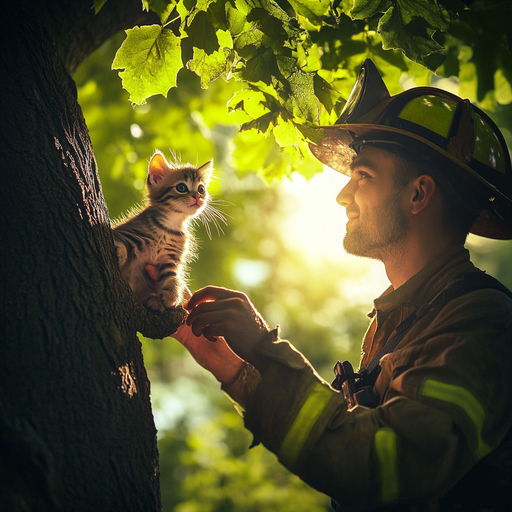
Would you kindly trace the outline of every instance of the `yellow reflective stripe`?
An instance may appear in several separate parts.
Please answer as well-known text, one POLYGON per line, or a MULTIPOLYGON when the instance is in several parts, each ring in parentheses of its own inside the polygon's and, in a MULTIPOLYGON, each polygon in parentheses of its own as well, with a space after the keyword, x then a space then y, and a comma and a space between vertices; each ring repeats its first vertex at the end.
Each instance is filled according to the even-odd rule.
POLYGON ((477 451, 476 455, 479 460, 493 449, 483 441, 481 435, 485 418, 485 412, 482 406, 476 398, 466 389, 462 387, 430 379, 425 381, 421 394, 424 396, 453 404, 463 409, 475 426, 477 433, 477 451))
POLYGON ((384 503, 388 503, 397 500, 399 494, 399 490, 397 444, 396 435, 393 429, 387 427, 377 430, 374 439, 375 449, 378 457, 381 476, 381 498, 384 503))
POLYGON ((327 387, 319 383, 314 383, 311 387, 305 401, 287 433, 278 453, 279 460, 288 467, 293 467, 299 456, 301 451, 315 424, 322 414, 329 401, 334 393, 327 387))

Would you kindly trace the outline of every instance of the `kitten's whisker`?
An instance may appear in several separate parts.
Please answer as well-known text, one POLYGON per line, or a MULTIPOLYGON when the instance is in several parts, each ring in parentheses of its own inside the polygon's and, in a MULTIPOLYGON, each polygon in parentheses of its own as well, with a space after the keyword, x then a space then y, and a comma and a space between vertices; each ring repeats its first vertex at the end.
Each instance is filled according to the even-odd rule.
POLYGON ((232 217, 224 212, 213 206, 212 207, 213 200, 211 203, 207 205, 206 209, 210 212, 215 216, 222 220, 223 222, 227 224, 226 219, 227 218, 232 218, 232 217))
POLYGON ((231 202, 223 199, 211 199, 209 204, 212 205, 222 204, 226 204, 232 206, 234 206, 234 203, 231 202))
POLYGON ((211 232, 209 224, 210 222, 214 225, 216 229, 218 234, 225 234, 221 226, 220 227, 219 219, 227 225, 226 219, 222 212, 221 212, 210 205, 207 205, 201 214, 201 218, 211 240, 211 232))
POLYGON ((209 218, 215 218, 227 225, 227 217, 231 218, 230 216, 219 210, 213 207, 209 207, 207 210, 209 218))
POLYGON ((204 226, 210 240, 212 239, 211 229, 210 228, 210 224, 209 224, 211 219, 203 212, 201 216, 201 220, 202 220, 204 226))

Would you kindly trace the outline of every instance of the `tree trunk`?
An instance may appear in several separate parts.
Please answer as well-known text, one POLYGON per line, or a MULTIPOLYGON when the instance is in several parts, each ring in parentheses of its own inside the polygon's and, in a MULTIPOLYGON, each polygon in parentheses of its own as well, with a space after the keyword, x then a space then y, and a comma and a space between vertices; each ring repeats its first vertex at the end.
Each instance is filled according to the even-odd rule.
POLYGON ((0 54, 0 161, 2 181, 2 291, 0 355, 0 505, 1 510, 160 511, 159 472, 155 430, 149 396, 149 384, 136 331, 154 338, 171 334, 184 319, 184 310, 176 309, 159 316, 142 307, 120 275, 115 255, 107 207, 102 194, 91 144, 70 74, 88 54, 114 33, 142 21, 141 0, 109 0, 96 17, 92 8, 93 0, 25 0, 3 7, 0 54))

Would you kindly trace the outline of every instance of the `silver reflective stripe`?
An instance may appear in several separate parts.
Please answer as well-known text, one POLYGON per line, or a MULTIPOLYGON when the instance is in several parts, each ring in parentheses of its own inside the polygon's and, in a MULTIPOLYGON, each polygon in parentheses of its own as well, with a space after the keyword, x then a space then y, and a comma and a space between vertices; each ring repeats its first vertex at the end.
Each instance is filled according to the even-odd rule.
POLYGON ((334 393, 334 392, 324 385, 315 382, 311 387, 308 393, 305 401, 292 424, 279 450, 278 455, 279 460, 286 466, 290 468, 293 467, 299 456, 305 443, 317 421, 321 416, 334 393))
POLYGON ((389 427, 379 429, 375 434, 374 444, 379 462, 381 481, 381 498, 383 503, 389 503, 397 500, 399 495, 398 462, 396 433, 389 427))
POLYGON ((476 458, 481 459, 493 449, 483 441, 481 435, 485 419, 485 412, 479 401, 466 389, 462 387, 445 383, 431 379, 425 381, 421 393, 424 396, 455 405, 463 409, 475 426, 477 434, 477 443, 476 458))

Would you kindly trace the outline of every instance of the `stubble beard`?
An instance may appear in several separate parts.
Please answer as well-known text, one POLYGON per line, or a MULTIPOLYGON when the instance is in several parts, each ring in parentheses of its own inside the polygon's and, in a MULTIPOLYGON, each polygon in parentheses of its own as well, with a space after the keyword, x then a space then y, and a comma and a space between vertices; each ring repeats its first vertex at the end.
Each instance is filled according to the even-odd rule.
POLYGON ((407 219, 401 209, 399 194, 393 194, 387 198, 382 206, 377 210, 371 212, 371 223, 360 224, 360 222, 349 229, 346 234, 343 243, 346 252, 353 255, 384 261, 401 250, 402 245, 406 237, 409 230, 407 219))

